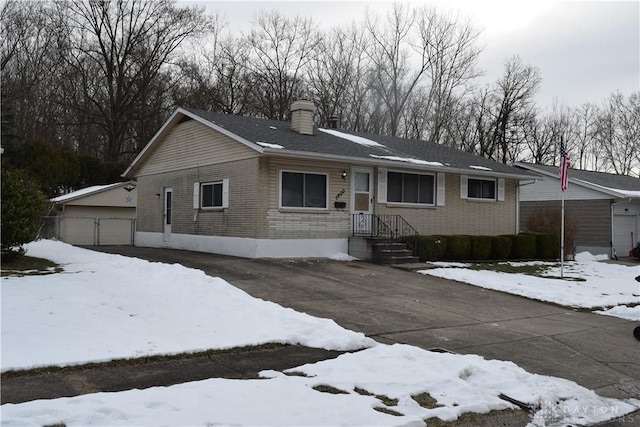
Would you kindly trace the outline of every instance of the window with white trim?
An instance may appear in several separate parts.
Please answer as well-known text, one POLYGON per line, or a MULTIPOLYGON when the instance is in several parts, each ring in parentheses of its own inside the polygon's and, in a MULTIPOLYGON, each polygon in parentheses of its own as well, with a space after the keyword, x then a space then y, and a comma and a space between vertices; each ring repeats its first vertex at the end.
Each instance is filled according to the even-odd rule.
POLYGON ((284 208, 298 208, 327 209, 327 199, 328 179, 327 174, 285 171, 281 171, 281 193, 280 206, 284 208))
POLYGON ((496 181, 491 179, 483 179, 469 178, 467 184, 467 197, 470 199, 479 199, 496 200, 496 181))
POLYGON ((229 179, 222 179, 224 180, 201 183, 198 182, 194 183, 194 201, 193 205, 194 209, 221 209, 228 208, 229 190, 229 179))
POLYGON ((434 175, 407 173, 387 171, 387 202, 392 203, 434 205, 435 199, 435 179, 434 175))

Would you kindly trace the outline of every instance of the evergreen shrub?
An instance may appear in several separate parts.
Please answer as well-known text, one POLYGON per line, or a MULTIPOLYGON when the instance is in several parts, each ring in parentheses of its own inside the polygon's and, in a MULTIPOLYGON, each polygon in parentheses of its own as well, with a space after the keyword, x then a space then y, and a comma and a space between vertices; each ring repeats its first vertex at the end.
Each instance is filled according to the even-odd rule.
POLYGON ((535 259, 536 255, 536 236, 532 234, 520 233, 521 234, 514 235, 512 239, 512 244, 511 259, 520 259, 524 260, 535 259))
POLYGON ((471 247, 470 260, 479 260, 483 261, 491 259, 492 251, 492 236, 471 236, 471 247))
POLYGON ((509 259, 511 254, 512 248, 512 240, 513 236, 509 235, 502 235, 498 236, 492 236, 491 259, 496 261, 509 259))
POLYGON ((445 259, 450 260, 469 260, 471 255, 471 236, 465 235, 454 235, 450 236, 447 236, 447 248, 445 256, 445 259))

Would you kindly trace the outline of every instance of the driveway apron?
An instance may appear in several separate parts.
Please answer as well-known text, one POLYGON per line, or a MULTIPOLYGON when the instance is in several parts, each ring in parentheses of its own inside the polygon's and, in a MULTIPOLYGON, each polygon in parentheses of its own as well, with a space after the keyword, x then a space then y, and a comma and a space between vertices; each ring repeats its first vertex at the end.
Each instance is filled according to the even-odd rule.
POLYGON ((219 277, 254 296, 315 316, 332 319, 345 328, 361 332, 381 343, 404 343, 430 350, 436 349, 465 354, 478 354, 486 358, 512 361, 530 372, 569 379, 604 396, 618 398, 640 398, 640 343, 633 336, 633 330, 640 323, 591 313, 542 302, 457 282, 362 262, 343 262, 328 260, 247 259, 179 250, 130 247, 92 247, 92 249, 166 263, 179 263, 187 267, 200 269, 209 275, 219 277))

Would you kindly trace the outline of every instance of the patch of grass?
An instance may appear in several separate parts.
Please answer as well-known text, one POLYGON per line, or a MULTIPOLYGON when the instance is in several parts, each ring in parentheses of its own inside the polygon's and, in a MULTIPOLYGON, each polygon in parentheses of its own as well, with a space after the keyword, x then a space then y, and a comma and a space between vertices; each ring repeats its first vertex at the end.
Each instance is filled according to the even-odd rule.
POLYGON ((436 399, 434 399, 429 393, 425 392, 420 394, 411 396, 413 400, 417 402, 420 406, 426 409, 434 409, 439 407, 443 407, 444 405, 439 404, 436 399))
MULTIPOLYGON (((389 406, 397 406, 398 402, 398 399, 394 399, 389 397, 385 395, 375 395, 375 397, 381 401, 384 405, 389 406)), ((374 396, 374 394, 364 389, 357 387, 353 390, 357 393, 361 395, 372 396, 374 396)))
MULTIPOLYGON (((31 376, 50 374, 62 372, 74 372, 89 369, 107 367, 133 366, 156 363, 174 360, 184 360, 194 358, 205 357, 212 358, 224 355, 249 353, 257 351, 274 350, 290 346, 286 344, 274 343, 269 343, 261 345, 237 347, 226 349, 215 349, 198 352, 182 353, 171 355, 159 355, 125 359, 116 359, 111 361, 98 363, 97 362, 70 366, 49 366, 24 370, 11 370, 4 372, 0 375, 0 379, 31 376)), ((252 376, 251 378, 260 378, 252 376)))
POLYGON ((2 261, 2 269, 0 273, 1 276, 15 276, 38 275, 53 274, 62 272, 63 268, 57 264, 51 261, 46 259, 22 255, 22 256, 11 257, 7 259, 3 258, 2 261))
POLYGON ((552 266, 536 264, 518 265, 515 266, 507 263, 476 263, 478 264, 473 264, 468 267, 469 269, 477 271, 486 270, 516 274, 525 274, 540 277, 544 277, 543 274, 552 266))
POLYGON ((307 378, 311 377, 307 374, 303 372, 299 371, 288 371, 283 373, 286 374, 284 375, 290 376, 307 377, 307 378))
POLYGON ((370 392, 365 389, 359 388, 360 387, 355 387, 354 391, 360 395, 373 396, 373 393, 370 392))
POLYGON ((349 394, 349 392, 339 389, 329 385, 321 384, 313 387, 314 390, 321 392, 333 394, 349 394))
POLYGON ((485 422, 480 422, 479 419, 491 419, 495 416, 497 418, 504 415, 506 416, 511 415, 518 415, 522 411, 511 409, 504 410, 493 410, 487 413, 482 414, 480 413, 468 412, 461 414, 455 421, 444 421, 436 417, 425 419, 428 427, 442 427, 457 426, 480 425, 486 426, 489 425, 508 425, 498 421, 494 424, 489 424, 485 422))
POLYGON ((386 407, 374 407, 373 409, 379 412, 381 412, 389 415, 398 416, 402 416, 405 415, 397 411, 395 411, 386 407))

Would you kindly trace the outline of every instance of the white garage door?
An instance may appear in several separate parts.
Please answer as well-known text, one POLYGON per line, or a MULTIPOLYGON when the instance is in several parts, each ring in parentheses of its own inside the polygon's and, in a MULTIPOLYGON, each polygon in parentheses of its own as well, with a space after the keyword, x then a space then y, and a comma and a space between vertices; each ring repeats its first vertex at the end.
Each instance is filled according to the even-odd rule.
POLYGON ((613 220, 613 244, 618 256, 627 256, 629 251, 635 246, 640 239, 638 235, 636 216, 614 215, 613 220))

